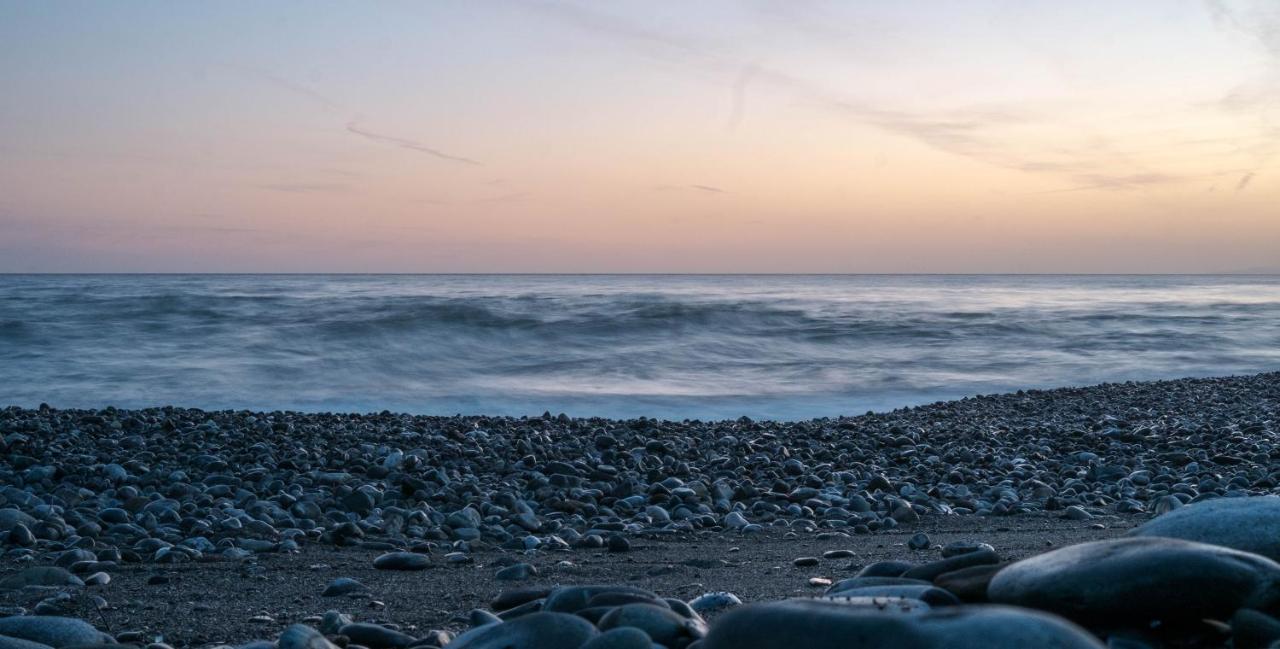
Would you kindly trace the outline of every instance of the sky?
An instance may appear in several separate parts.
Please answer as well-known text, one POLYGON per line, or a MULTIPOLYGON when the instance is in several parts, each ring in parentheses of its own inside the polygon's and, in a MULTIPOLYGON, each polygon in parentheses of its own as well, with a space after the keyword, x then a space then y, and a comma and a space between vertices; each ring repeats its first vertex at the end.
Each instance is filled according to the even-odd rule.
POLYGON ((370 2, 0 1, 0 272, 700 272, 1139 273, 1280 271, 1280 3, 1273 0, 902 0, 704 0, 700 2, 503 0, 370 2))

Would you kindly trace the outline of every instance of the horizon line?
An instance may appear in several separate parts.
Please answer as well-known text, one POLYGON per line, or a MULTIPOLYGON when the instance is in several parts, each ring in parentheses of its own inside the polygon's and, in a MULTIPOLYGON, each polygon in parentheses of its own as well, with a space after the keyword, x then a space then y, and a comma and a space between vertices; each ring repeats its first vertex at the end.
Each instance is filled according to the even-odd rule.
POLYGON ((661 276, 720 277, 743 276, 779 277, 862 276, 911 276, 922 277, 957 276, 1024 277, 1028 276, 1051 277, 1188 277, 1196 276, 1251 277, 1280 277, 1280 270, 1268 271, 1182 272, 677 272, 650 272, 644 271, 622 272, 447 272, 307 271, 303 272, 273 271, 67 271, 0 271, 0 276, 579 276, 583 277, 634 276, 661 276))

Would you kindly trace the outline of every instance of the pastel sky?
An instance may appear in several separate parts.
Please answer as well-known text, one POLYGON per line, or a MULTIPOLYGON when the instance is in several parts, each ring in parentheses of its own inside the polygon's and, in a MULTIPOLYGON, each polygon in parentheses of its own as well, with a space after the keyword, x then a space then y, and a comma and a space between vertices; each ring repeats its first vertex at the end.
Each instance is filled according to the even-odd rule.
POLYGON ((701 0, 697 2, 496 0, 372 2, 0 0, 0 271, 445 272, 1224 272, 1280 269, 1280 3, 1273 0, 937 0, 931 1, 701 0))

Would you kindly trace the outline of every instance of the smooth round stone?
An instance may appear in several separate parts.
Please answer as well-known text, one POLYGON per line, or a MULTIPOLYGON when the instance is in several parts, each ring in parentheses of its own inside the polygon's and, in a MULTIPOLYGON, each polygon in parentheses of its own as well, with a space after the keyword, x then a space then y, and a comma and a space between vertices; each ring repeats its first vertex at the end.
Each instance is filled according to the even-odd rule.
POLYGON ((720 591, 705 593, 688 602, 689 607, 698 614, 706 614, 718 612, 742 605, 741 599, 734 594, 729 592, 720 591))
POLYGON ((1273 643, 1280 642, 1280 621, 1262 612, 1247 608, 1237 611, 1230 620, 1232 636, 1232 647, 1272 647, 1273 643))
POLYGON ((1102 645, 1085 631, 1063 619, 1044 613, 1007 607, 985 605, 897 615, 891 615, 872 609, 816 600, 785 600, 780 602, 745 606, 728 613, 719 619, 699 649, 773 649, 779 647, 802 647, 809 649, 1017 649, 1102 649, 1102 645))
POLYGON ((606 541, 606 547, 609 552, 629 552, 631 549, 631 543, 627 538, 620 534, 610 534, 606 541))
POLYGON ((933 582, 936 586, 952 593, 965 602, 983 602, 988 601, 987 592, 990 581, 1004 566, 997 564, 973 566, 942 574, 935 578, 933 582))
POLYGON ((84 581, 63 568, 50 566, 36 566, 23 569, 19 572, 0 579, 0 590, 16 590, 28 586, 85 586, 84 581))
POLYGON ((508 649, 516 646, 522 649, 560 649, 566 647, 579 647, 600 634, 594 625, 581 617, 563 613, 537 612, 517 618, 509 622, 488 625, 471 630, 458 636, 448 645, 449 649, 508 649))
POLYGON ((518 563, 499 570, 495 573, 495 579, 506 581, 522 581, 538 574, 536 567, 527 563, 518 563))
POLYGON ((430 560, 428 556, 412 552, 390 552, 379 556, 373 562, 373 566, 378 569, 389 570, 403 570, 407 571, 418 570, 424 570, 430 566, 430 560))
POLYGON ((472 628, 479 627, 491 624, 501 624, 504 620, 491 612, 480 609, 473 609, 468 616, 468 623, 472 628))
POLYGON ((615 608, 603 616, 597 625, 600 630, 605 631, 616 628, 633 627, 644 631, 654 642, 666 646, 681 646, 704 636, 706 632, 705 626, 690 620, 667 608, 650 604, 629 604, 615 608))
POLYGON ((1280 562, 1280 497, 1261 496, 1256 497, 1218 498, 1176 508, 1130 531, 1130 536, 1166 537, 1219 545, 1264 556, 1280 562))
POLYGON ((793 560, 793 565, 797 567, 810 567, 819 565, 819 559, 815 557, 800 557, 793 560))
POLYGON ((887 585, 851 587, 832 592, 828 592, 827 595, 837 595, 845 597, 876 597, 916 599, 932 606, 942 606, 957 605, 961 602, 954 594, 931 585, 887 585))
POLYGON ((8 533, 8 540, 11 544, 22 547, 29 547, 36 544, 36 538, 28 527, 20 523, 16 523, 8 533))
POLYGON ((0 649, 53 649, 48 645, 41 643, 23 639, 0 635, 0 649))
POLYGON ((277 649, 337 649, 336 645, 330 642, 318 631, 308 626, 300 624, 293 624, 283 631, 277 641, 277 649))
POLYGON ((339 633, 349 638, 352 643, 361 645, 374 649, 401 649, 413 643, 416 639, 402 632, 375 624, 367 623, 350 623, 341 627, 339 633))
POLYGON ((115 644, 114 638, 99 631, 85 621, 73 618, 35 615, 31 616, 0 618, 0 635, 27 640, 56 647, 75 645, 90 645, 115 644))
POLYGON ((944 558, 949 558, 960 555, 983 550, 988 550, 995 552, 994 547, 987 543, 960 541, 957 541, 944 545, 941 550, 941 556, 944 558))
POLYGON ((903 561, 887 560, 870 564, 861 569, 856 575, 859 577, 898 577, 902 575, 907 571, 915 567, 915 564, 903 561))
POLYGON ((1078 521, 1083 520, 1089 520, 1093 518, 1092 514, 1081 507, 1076 505, 1073 505, 1066 508, 1062 517, 1069 520, 1074 520, 1078 521))
POLYGON ((8 532, 15 526, 20 524, 29 528, 37 525, 37 520, 33 517, 17 509, 11 508, 0 508, 0 531, 8 532))
POLYGON ((931 610, 931 605, 917 599, 894 597, 847 596, 843 594, 829 594, 818 596, 815 600, 852 608, 858 608, 867 611, 874 611, 886 614, 916 614, 931 610))
POLYGON ((554 589, 547 597, 543 607, 544 611, 553 612, 572 613, 587 607, 590 601, 601 594, 616 593, 642 596, 647 599, 658 600, 657 596, 652 592, 635 587, 611 585, 584 585, 582 586, 567 586, 554 589))
POLYGON ((582 645, 579 649, 651 649, 653 642, 647 634, 639 629, 628 627, 620 627, 605 632, 582 645))
POLYGON ((553 592, 553 588, 543 587, 526 587, 502 591, 490 601, 490 605, 494 611, 502 611, 514 608, 532 601, 545 599, 553 592))
POLYGON ((1241 607, 1265 609, 1280 602, 1280 565, 1261 556, 1212 545, 1159 537, 1129 537, 1069 546, 1014 563, 997 572, 988 586, 988 595, 992 602, 1012 604, 1050 611, 1078 620, 1093 622, 1116 621, 1139 624, 1158 619, 1225 618, 1241 607))
POLYGON ((914 550, 923 550, 928 549, 931 545, 931 538, 926 534, 922 532, 921 533, 917 533, 910 538, 907 543, 908 548, 914 550))
POLYGON ((920 586, 928 586, 933 585, 928 581, 898 577, 883 577, 875 576, 867 577, 859 576, 840 580, 830 587, 825 594, 832 595, 848 590, 870 587, 911 585, 920 586))
POLYGON ((366 587, 360 582, 352 578, 344 577, 340 577, 331 581, 320 595, 328 597, 347 595, 352 593, 364 591, 366 587))
POLYGON ((999 564, 999 556, 994 550, 987 548, 972 552, 956 555, 911 568, 902 574, 903 577, 931 581, 939 575, 961 569, 978 565, 999 564))

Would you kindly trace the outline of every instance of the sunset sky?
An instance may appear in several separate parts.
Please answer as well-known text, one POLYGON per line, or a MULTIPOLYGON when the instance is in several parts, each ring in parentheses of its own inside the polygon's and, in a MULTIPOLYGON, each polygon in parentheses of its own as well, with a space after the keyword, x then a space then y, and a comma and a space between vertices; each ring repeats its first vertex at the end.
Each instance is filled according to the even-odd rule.
POLYGON ((1273 0, 1108 0, 564 2, 479 0, 463 2, 83 2, 0 0, 0 271, 437 272, 1230 272, 1280 269, 1280 3, 1273 0))

